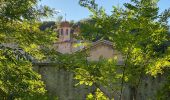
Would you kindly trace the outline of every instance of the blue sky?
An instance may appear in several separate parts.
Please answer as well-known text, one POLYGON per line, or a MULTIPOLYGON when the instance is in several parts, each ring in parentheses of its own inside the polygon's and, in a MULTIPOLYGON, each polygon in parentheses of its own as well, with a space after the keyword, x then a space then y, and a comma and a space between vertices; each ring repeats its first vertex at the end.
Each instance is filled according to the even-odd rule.
MULTIPOLYGON (((57 10, 61 11, 61 12, 53 17, 51 17, 43 20, 54 20, 58 17, 56 16, 65 16, 65 12, 66 14, 66 18, 68 21, 72 20, 76 21, 86 18, 87 18, 92 14, 88 11, 89 10, 85 8, 80 6, 78 3, 79 0, 42 0, 42 1, 38 3, 41 5, 46 5, 52 8, 55 8, 57 10)), ((100 5, 98 6, 103 6, 108 14, 109 14, 112 9, 113 4, 114 5, 117 6, 119 4, 121 7, 123 3, 131 1, 129 0, 96 0, 96 2, 100 5)), ((160 0, 158 4, 159 8, 160 8, 160 12, 162 12, 164 10, 168 8, 170 8, 170 0, 160 0)))

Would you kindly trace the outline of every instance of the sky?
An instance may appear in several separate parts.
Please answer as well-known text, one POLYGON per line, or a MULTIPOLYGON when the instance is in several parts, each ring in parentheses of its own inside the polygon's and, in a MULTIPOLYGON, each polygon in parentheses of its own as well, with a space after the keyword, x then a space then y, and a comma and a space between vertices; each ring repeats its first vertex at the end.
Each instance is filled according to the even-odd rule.
MULTIPOLYGON (((66 19, 67 21, 71 21, 72 20, 77 21, 87 18, 91 15, 90 11, 86 8, 82 7, 78 4, 79 0, 41 0, 43 1, 39 2, 39 5, 46 5, 50 7, 56 9, 54 10, 61 12, 57 14, 53 17, 47 18, 42 20, 49 20, 47 21, 51 20, 55 21, 56 20, 58 16, 62 16, 64 17, 63 19, 67 18, 66 19), (66 18, 65 16, 66 13, 66 18)), ((99 6, 103 6, 108 14, 110 14, 112 10, 112 7, 113 5, 116 6, 119 4, 120 7, 123 6, 123 3, 130 2, 130 0, 96 0, 96 1, 99 6)), ((170 8, 170 0, 160 0, 158 4, 160 11, 161 12, 165 10, 166 9, 170 8)))

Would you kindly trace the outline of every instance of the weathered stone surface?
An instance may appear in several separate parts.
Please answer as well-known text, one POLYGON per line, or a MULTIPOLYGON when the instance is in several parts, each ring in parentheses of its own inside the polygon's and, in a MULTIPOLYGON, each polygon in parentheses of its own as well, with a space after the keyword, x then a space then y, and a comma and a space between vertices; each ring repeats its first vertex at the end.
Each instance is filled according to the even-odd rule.
MULTIPOLYGON (((94 87, 80 86, 75 86, 76 82, 77 83, 75 79, 74 80, 74 75, 73 73, 57 67, 54 65, 47 64, 43 65, 36 65, 33 69, 37 71, 42 75, 42 79, 46 85, 46 88, 50 94, 54 95, 59 97, 59 100, 85 100, 87 94, 91 92, 94 92, 95 88, 94 87)), ((165 80, 165 77, 160 76, 156 78, 143 76, 142 80, 138 87, 136 96, 137 100, 156 100, 156 95, 157 91, 161 88, 163 82, 164 84, 165 80)), ((132 100, 133 90, 127 83, 124 88, 123 95, 123 100, 132 100)), ((117 94, 115 97, 115 100, 120 100, 117 98, 119 98, 117 94)))
POLYGON ((58 69, 57 67, 53 66, 39 66, 38 69, 39 73, 42 75, 42 79, 46 85, 46 88, 51 95, 54 95, 59 97, 59 100, 85 100, 86 96, 86 95, 93 89, 86 86, 75 86, 76 82, 76 80, 74 80, 74 74, 72 72, 66 71, 63 69, 58 69))

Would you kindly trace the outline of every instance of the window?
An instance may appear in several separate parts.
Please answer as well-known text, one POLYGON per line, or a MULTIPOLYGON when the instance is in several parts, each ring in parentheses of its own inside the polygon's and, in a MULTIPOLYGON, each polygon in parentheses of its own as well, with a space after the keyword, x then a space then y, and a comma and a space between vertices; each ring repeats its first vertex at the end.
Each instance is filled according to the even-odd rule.
POLYGON ((73 28, 71 31, 72 35, 74 32, 73 28))
POLYGON ((61 29, 61 35, 63 35, 63 29, 61 29))
POLYGON ((66 29, 66 35, 68 35, 68 29, 66 29))

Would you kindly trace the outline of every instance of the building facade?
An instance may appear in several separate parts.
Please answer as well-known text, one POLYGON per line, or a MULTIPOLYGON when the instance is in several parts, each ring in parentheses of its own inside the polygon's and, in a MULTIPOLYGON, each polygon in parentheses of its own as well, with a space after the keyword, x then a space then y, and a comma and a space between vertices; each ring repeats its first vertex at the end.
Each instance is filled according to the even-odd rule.
MULTIPOLYGON (((77 82, 74 78, 74 73, 58 67, 56 66, 60 66, 58 64, 46 63, 38 63, 40 64, 36 64, 34 68, 37 72, 41 74, 42 78, 42 79, 46 85, 46 88, 50 94, 57 96, 58 96, 59 100, 86 100, 86 97, 89 93, 94 92, 95 88, 92 86, 93 87, 88 87, 84 85, 80 86, 75 86, 75 85, 78 81, 77 82)), ((88 59, 90 61, 98 61, 101 57, 104 58, 108 59, 112 58, 117 57, 118 65, 122 65, 123 63, 123 58, 121 54, 115 49, 113 44, 109 41, 105 40, 99 40, 95 42, 90 42, 79 40, 73 39, 73 35, 77 34, 77 31, 72 31, 72 27, 69 23, 69 22, 64 21, 66 22, 62 22, 57 30, 59 34, 58 36, 58 40, 54 45, 55 50, 63 54, 68 54, 75 53, 79 51, 83 51, 88 50, 89 54, 88 59), (81 43, 89 44, 91 45, 85 46, 87 45, 82 45, 74 46, 81 43)), ((137 100, 154 100, 156 99, 155 95, 157 91, 161 86, 162 83, 159 81, 162 81, 163 83, 164 77, 162 77, 154 79, 151 77, 143 77, 142 80, 143 80, 140 84, 138 90, 139 92, 135 95, 137 95, 137 100)), ((128 84, 125 84, 124 90, 123 92, 123 96, 122 100, 133 100, 129 97, 131 97, 131 93, 132 91, 128 84)), ((114 95, 114 100, 119 100, 119 95, 115 94, 114 95)), ((111 95, 114 93, 110 93, 111 95)))
POLYGON ((72 30, 72 26, 66 21, 65 21, 60 24, 58 29, 57 30, 58 34, 59 32, 58 40, 55 44, 54 47, 56 50, 57 51, 64 54, 69 53, 67 54, 76 53, 78 51, 83 50, 87 50, 89 51, 89 55, 88 59, 94 61, 100 60, 98 59, 101 58, 105 58, 107 59, 116 57, 118 58, 118 62, 121 63, 123 62, 123 59, 120 53, 116 50, 115 49, 112 43, 112 42, 105 40, 99 40, 95 42, 90 42, 79 40, 75 40, 77 39, 73 38, 73 35, 78 34, 78 31, 72 30), (88 45, 83 45, 85 44, 90 44, 88 45), (79 45, 80 44, 82 45, 79 45))

